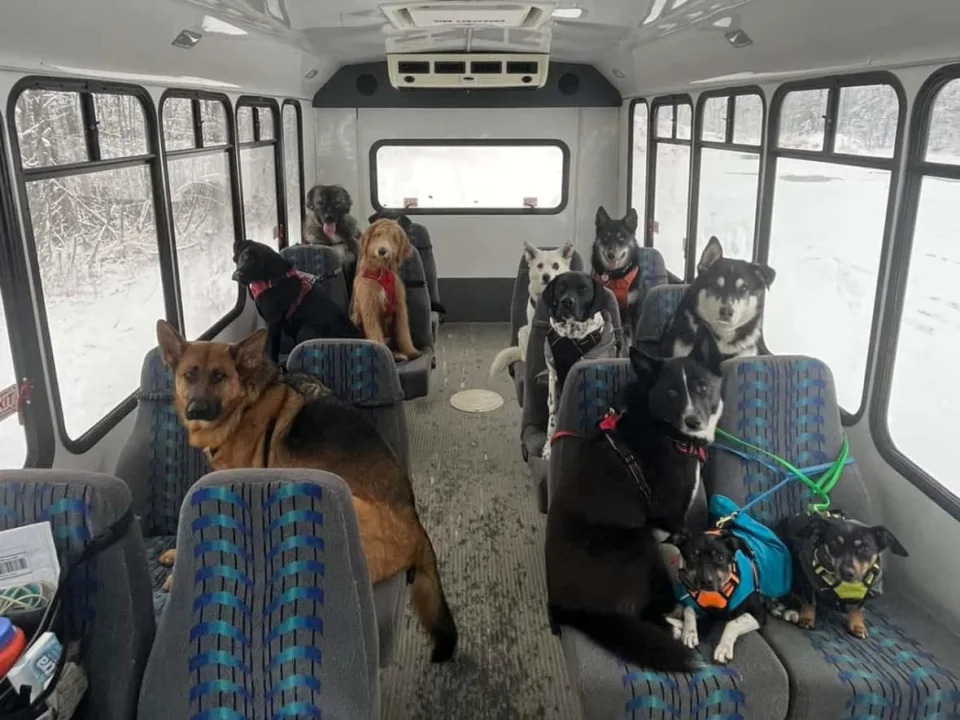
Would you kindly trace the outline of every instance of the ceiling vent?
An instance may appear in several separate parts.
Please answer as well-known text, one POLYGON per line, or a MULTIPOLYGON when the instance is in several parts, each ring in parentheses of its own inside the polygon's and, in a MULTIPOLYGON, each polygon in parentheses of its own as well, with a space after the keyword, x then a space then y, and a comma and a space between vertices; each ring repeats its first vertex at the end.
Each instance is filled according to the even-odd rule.
POLYGON ((515 2, 490 0, 473 2, 462 0, 410 0, 406 2, 382 4, 381 8, 390 23, 398 30, 405 31, 446 27, 487 27, 527 29, 538 29, 551 19, 553 10, 558 6, 556 2, 515 2))
POLYGON ((387 57, 390 81, 395 88, 472 89, 516 87, 541 88, 546 83, 549 67, 549 54, 511 53, 465 53, 455 54, 417 53, 413 54, 392 54, 387 57))

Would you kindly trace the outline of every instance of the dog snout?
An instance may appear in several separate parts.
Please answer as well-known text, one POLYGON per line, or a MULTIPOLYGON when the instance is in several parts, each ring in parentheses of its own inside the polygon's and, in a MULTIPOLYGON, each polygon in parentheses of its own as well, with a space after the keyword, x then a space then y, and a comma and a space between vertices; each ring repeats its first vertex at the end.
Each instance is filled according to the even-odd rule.
POLYGON ((719 309, 718 314, 720 319, 724 321, 728 321, 732 320, 734 312, 732 305, 722 305, 719 309))
POLYGON ((606 258, 611 261, 616 259, 618 254, 616 250, 612 249, 608 249, 605 253, 606 258))
POLYGON ((855 582, 859 580, 859 574, 856 567, 851 564, 842 563, 838 569, 838 573, 842 581, 847 582, 855 582))
POLYGON ((559 303, 562 308, 570 310, 575 308, 575 299, 569 296, 565 296, 560 299, 559 303))
POLYGON ((688 415, 684 417, 684 424, 688 429, 693 430, 698 430, 702 428, 703 424, 702 419, 695 415, 688 415))
POLYGON ((549 274, 545 273, 542 276, 542 280, 544 284, 546 284, 550 282, 552 278, 549 274))
POLYGON ((219 416, 220 410, 220 403, 214 400, 200 399, 190 400, 185 409, 186 420, 210 421, 214 420, 219 416))
POLYGON ((382 246, 377 249, 377 254, 379 257, 383 257, 387 256, 389 251, 387 247, 383 246, 382 246))
POLYGON ((336 218, 333 214, 328 213, 324 213, 326 214, 323 214, 322 219, 324 223, 331 223, 335 222, 336 218))

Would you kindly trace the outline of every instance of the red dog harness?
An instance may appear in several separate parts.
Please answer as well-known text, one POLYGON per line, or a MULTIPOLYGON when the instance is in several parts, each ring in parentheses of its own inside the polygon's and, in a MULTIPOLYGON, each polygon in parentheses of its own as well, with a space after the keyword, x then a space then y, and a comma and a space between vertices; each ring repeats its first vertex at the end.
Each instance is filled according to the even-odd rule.
POLYGON ((633 266, 632 269, 621 275, 609 273, 595 274, 594 277, 605 287, 613 292, 617 300, 621 312, 627 311, 628 303, 628 297, 630 288, 639 271, 638 266, 633 266))
POLYGON ((375 270, 367 268, 362 271, 362 277, 377 281, 384 291, 386 298, 386 303, 382 313, 387 316, 392 316, 395 311, 397 302, 396 295, 396 274, 390 271, 381 269, 375 270))
POLYGON ((294 269, 290 269, 281 277, 273 280, 252 282, 249 284, 248 288, 253 300, 256 302, 260 295, 274 287, 284 279, 294 277, 299 279, 300 283, 300 287, 299 294, 288 310, 285 317, 289 320, 296 312, 306 296, 311 290, 316 281, 315 276, 294 269))

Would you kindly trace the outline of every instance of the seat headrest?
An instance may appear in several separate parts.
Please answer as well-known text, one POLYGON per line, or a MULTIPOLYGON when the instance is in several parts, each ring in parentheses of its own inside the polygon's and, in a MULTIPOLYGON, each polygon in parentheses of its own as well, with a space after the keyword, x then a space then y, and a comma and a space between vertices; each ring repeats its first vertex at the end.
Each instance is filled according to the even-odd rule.
POLYGON ((566 401, 561 406, 558 416, 558 428, 584 434, 592 431, 611 408, 622 410, 621 401, 623 391, 633 379, 633 372, 627 359, 606 360, 583 360, 574 365, 568 376, 563 397, 566 401), (571 388, 574 392, 567 392, 567 387, 571 388))
POLYGON ((399 275, 403 280, 405 285, 409 287, 420 285, 424 285, 426 281, 426 276, 424 266, 419 252, 416 247, 411 247, 412 251, 410 257, 399 267, 399 275))
POLYGON ((396 405, 403 402, 403 395, 393 356, 385 345, 365 340, 316 340, 300 344, 292 352, 287 361, 288 371, 307 373, 318 377, 322 383, 341 399, 357 407, 383 407, 396 405))
POLYGON ((282 249, 280 255, 292 264, 297 270, 314 275, 321 281, 342 273, 342 265, 338 253, 332 248, 320 245, 299 244, 282 249))
POLYGON ((146 354, 142 369, 140 388, 138 396, 140 400, 159 401, 172 401, 174 396, 174 381, 173 374, 168 367, 164 364, 160 348, 156 347, 146 354))

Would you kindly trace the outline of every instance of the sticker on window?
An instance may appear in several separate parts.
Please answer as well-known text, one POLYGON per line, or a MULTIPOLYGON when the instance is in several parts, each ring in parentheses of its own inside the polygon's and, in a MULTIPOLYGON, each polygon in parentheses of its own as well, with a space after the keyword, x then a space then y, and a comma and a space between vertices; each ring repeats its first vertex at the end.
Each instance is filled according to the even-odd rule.
POLYGON ((524 197, 523 201, 524 207, 532 209, 536 208, 538 205, 538 201, 537 197, 524 197))
POLYGON ((418 202, 418 198, 414 197, 403 197, 403 206, 405 209, 418 208, 419 206, 418 202))

